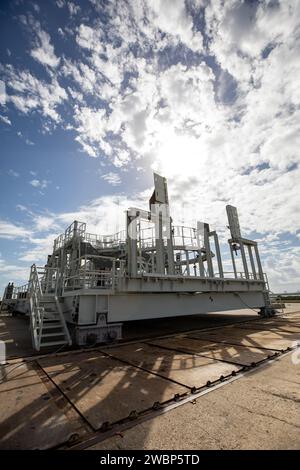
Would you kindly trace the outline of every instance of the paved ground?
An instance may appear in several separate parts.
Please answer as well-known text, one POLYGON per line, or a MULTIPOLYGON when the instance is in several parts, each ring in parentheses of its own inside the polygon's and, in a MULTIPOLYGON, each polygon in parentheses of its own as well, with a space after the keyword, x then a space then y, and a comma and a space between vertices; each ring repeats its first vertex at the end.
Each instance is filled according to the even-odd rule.
MULTIPOLYGON (((83 439, 96 434, 105 421, 114 422, 127 417, 132 410, 144 411, 155 402, 172 399, 175 394, 190 393, 191 388, 205 385, 207 380, 217 380, 221 376, 231 376, 232 371, 239 373, 243 366, 262 360, 299 341, 300 321, 300 304, 289 304, 285 310, 286 315, 270 320, 259 319, 253 310, 197 316, 129 324, 125 327, 125 339, 138 339, 133 344, 108 347, 101 346, 91 351, 71 351, 25 362, 13 360, 6 366, 0 368, 0 448, 52 448, 78 436, 83 439), (176 332, 175 336, 158 340, 154 336, 171 334, 176 332), (233 321, 235 325, 218 328, 233 321)), ((295 353, 280 358, 266 367, 209 393, 196 400, 158 417, 144 422, 93 447, 100 449, 166 449, 170 449, 300 448, 300 406, 300 364, 300 353, 298 349, 296 361, 292 362, 295 353)), ((24 356, 32 353, 28 325, 25 319, 0 316, 0 339, 5 339, 9 356, 24 356)))
MULTIPOLYGON (((148 421, 90 448, 104 450, 113 449, 263 449, 300 449, 300 364, 293 365, 290 354, 270 365, 251 374, 197 399, 196 402, 190 402, 154 419, 148 421)), ((298 355, 300 363, 300 353, 298 355)))

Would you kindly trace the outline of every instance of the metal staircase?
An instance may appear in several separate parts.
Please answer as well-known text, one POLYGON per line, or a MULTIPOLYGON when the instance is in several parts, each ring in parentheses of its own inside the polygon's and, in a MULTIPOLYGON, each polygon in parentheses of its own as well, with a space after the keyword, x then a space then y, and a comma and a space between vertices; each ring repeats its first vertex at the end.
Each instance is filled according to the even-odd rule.
POLYGON ((45 292, 41 286, 45 287, 44 279, 46 274, 46 268, 37 268, 36 265, 32 265, 30 274, 29 285, 30 320, 30 325, 33 347, 38 351, 44 347, 48 347, 68 345, 72 345, 72 342, 58 298, 55 292, 45 292))

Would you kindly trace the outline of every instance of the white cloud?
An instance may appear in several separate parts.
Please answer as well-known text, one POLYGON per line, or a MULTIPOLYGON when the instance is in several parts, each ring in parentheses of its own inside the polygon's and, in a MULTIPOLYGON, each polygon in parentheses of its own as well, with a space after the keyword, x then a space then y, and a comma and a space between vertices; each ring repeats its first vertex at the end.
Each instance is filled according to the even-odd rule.
POLYGON ((80 47, 99 53, 103 53, 105 51, 104 46, 104 40, 101 41, 103 33, 101 29, 93 28, 87 25, 81 24, 78 29, 78 33, 76 36, 76 41, 80 47))
POLYGON ((118 174, 113 172, 109 172, 109 173, 102 175, 101 177, 110 184, 114 186, 116 186, 120 184, 121 183, 121 179, 119 175, 118 174))
POLYGON ((63 8, 65 5, 65 0, 56 0, 56 4, 58 7, 59 8, 63 8))
POLYGON ((53 216, 45 215, 35 215, 34 220, 35 225, 35 229, 39 232, 47 231, 52 230, 57 230, 57 225, 55 224, 55 220, 53 216))
POLYGON ((50 83, 38 79, 28 71, 19 71, 8 65, 4 72, 9 86, 14 92, 8 96, 9 101, 13 103, 16 108, 23 113, 27 114, 33 110, 42 114, 45 118, 49 118, 53 121, 57 123, 61 121, 61 118, 58 112, 57 107, 67 99, 67 94, 64 88, 61 87, 56 78, 53 78, 50 83))
POLYGON ((33 3, 33 7, 36 12, 39 13, 40 12, 40 8, 38 4, 33 3))
POLYGON ((75 3, 68 1, 67 5, 70 13, 71 15, 72 16, 77 14, 81 10, 80 6, 75 4, 75 3))
POLYGON ((194 31, 194 28, 192 16, 187 12, 185 0, 147 0, 147 4, 150 10, 150 19, 154 25, 162 31, 172 35, 176 36, 189 48, 194 51, 201 52, 203 48, 203 42, 202 33, 194 31))
POLYGON ((4 116, 0 115, 0 120, 5 123, 5 124, 10 125, 12 124, 10 120, 7 116, 4 116))
POLYGON ((53 249, 53 243, 54 239, 59 233, 53 232, 49 234, 42 237, 35 236, 31 237, 26 248, 22 253, 19 259, 22 261, 30 263, 39 263, 43 265, 47 262, 47 255, 52 253, 53 249))
POLYGON ((31 50, 31 56, 36 60, 42 64, 48 66, 52 68, 56 68, 59 64, 60 60, 55 54, 53 45, 50 42, 50 37, 48 33, 42 30, 40 25, 37 21, 36 23, 31 22, 36 35, 35 48, 31 50))
POLYGON ((0 80, 0 105, 4 106, 6 103, 6 86, 4 81, 0 80))
POLYGON ((12 239, 21 238, 26 238, 30 235, 30 231, 20 225, 17 225, 8 221, 0 220, 0 238, 12 239))
MULTIPOLYGON (((69 60, 65 60, 62 68, 62 72, 64 76, 68 77, 72 77, 75 82, 81 87, 82 91, 87 93, 91 93, 95 90, 96 84, 96 80, 97 78, 94 70, 86 64, 81 62, 77 63, 73 63, 69 60)), ((72 90, 71 94, 73 98, 80 99, 80 95, 72 90)))
POLYGON ((87 152, 90 156, 94 157, 98 155, 100 150, 99 145, 105 146, 104 138, 106 134, 105 125, 105 121, 106 111, 103 109, 93 109, 86 107, 75 107, 75 120, 78 124, 77 131, 79 135, 76 139, 82 146, 85 152, 87 152))
POLYGON ((34 179, 29 182, 30 186, 31 184, 34 188, 38 188, 42 190, 47 188, 49 181, 45 180, 42 180, 34 179))
POLYGON ((8 283, 13 281, 15 286, 18 285, 22 285, 27 283, 29 278, 29 268, 22 265, 18 265, 12 264, 3 258, 0 253, 0 270, 1 280, 0 289, 1 295, 8 283))
POLYGON ((97 148, 92 146, 92 145, 86 143, 81 136, 77 136, 75 139, 76 141, 80 143, 82 147, 82 151, 89 155, 91 157, 96 158, 97 156, 97 148))
POLYGON ((14 177, 17 178, 20 176, 20 173, 19 173, 12 169, 9 169, 8 173, 9 175, 14 177))

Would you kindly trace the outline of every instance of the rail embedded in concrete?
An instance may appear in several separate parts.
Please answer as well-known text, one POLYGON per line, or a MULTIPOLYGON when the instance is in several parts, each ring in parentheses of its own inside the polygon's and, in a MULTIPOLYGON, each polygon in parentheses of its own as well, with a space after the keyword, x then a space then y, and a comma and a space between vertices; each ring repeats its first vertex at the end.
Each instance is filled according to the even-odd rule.
POLYGON ((119 432, 184 404, 250 373, 290 352, 292 357, 294 350, 300 346, 300 312, 269 319, 257 319, 218 327, 173 334, 108 346, 103 345, 96 348, 53 354, 48 354, 16 361, 8 361, 0 388, 5 397, 0 407, 1 427, 4 431, 0 444, 0 448, 86 448, 119 432), (32 429, 27 440, 29 426, 32 429))

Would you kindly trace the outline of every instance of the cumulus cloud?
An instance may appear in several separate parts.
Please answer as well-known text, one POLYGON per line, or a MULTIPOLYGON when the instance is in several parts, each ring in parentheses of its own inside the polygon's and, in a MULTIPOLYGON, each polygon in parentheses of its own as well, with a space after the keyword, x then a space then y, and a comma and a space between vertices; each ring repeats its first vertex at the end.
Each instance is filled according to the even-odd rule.
POLYGON ((35 188, 38 188, 42 190, 47 188, 49 181, 45 180, 42 180, 34 179, 30 181, 29 184, 35 188))
POLYGON ((42 114, 45 118, 49 118, 56 123, 62 121, 57 109, 60 104, 67 99, 67 94, 64 88, 61 87, 57 79, 54 78, 49 82, 39 79, 28 71, 17 70, 12 66, 10 65, 5 68, 3 66, 1 69, 8 83, 11 92, 8 98, 18 110, 25 114, 36 111, 42 114))
POLYGON ((99 53, 105 52, 105 46, 104 40, 101 41, 103 33, 101 28, 93 28, 85 24, 81 24, 78 29, 76 37, 76 41, 79 46, 86 49, 99 53))
POLYGON ((179 40, 192 50, 199 52, 203 49, 203 39, 202 35, 199 31, 195 31, 192 16, 187 12, 186 3, 184 0, 147 0, 147 3, 150 10, 150 20, 152 24, 162 31, 172 35, 177 36, 179 40))
POLYGON ((31 56, 42 64, 50 67, 55 68, 59 65, 60 60, 55 54, 53 45, 50 42, 50 38, 49 34, 41 29, 39 23, 37 23, 36 30, 36 47, 31 50, 31 56))

